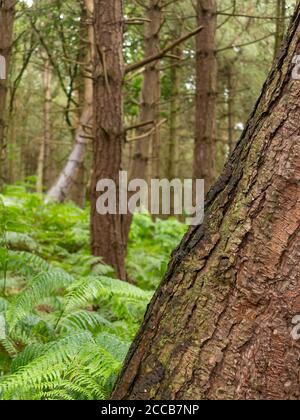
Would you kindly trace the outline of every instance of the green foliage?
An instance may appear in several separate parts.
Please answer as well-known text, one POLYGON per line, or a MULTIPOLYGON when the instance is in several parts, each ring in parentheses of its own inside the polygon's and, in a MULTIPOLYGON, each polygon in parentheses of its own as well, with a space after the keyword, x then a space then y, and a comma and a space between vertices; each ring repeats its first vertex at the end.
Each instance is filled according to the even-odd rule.
POLYGON ((137 283, 142 289, 153 290, 158 286, 167 268, 171 253, 178 243, 180 238, 186 233, 186 226, 182 224, 175 219, 170 219, 166 221, 158 219, 154 223, 147 214, 140 214, 135 216, 130 235, 129 244, 129 249, 127 261, 128 273, 137 283))
POLYGON ((38 195, 25 193, 28 186, 8 187, 1 198, 0 226, 0 398, 6 400, 16 399, 51 400, 61 399, 68 400, 87 400, 108 398, 133 338, 141 322, 148 303, 165 270, 171 250, 176 246, 186 228, 175 220, 153 222, 148 215, 136 215, 132 228, 127 265, 130 276, 136 285, 126 283, 114 278, 114 271, 89 254, 89 211, 80 209, 70 203, 60 205, 51 203, 46 205, 38 195))
POLYGON ((137 302, 140 321, 151 294, 116 279, 95 276, 85 277, 77 280, 63 270, 52 266, 35 256, 30 257, 25 253, 8 252, 8 277, 20 274, 19 290, 14 293, 9 287, 5 290, 6 298, 1 298, 0 341, 2 350, 11 360, 11 365, 0 382, 0 387, 3 399, 42 399, 58 398, 63 399, 95 399, 107 397, 125 356, 138 324, 128 317, 119 315, 117 310, 110 313, 108 309, 109 297, 119 298, 119 305, 137 302), (17 270, 22 260, 27 269, 31 265, 31 270, 17 270), (116 322, 122 320, 124 325, 116 322))

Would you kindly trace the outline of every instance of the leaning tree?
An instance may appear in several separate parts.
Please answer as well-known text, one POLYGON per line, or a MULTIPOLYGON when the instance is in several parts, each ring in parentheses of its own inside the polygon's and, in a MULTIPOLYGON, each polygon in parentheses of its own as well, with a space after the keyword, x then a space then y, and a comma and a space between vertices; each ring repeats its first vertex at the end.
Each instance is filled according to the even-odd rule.
POLYGON ((243 134, 220 179, 208 194, 205 220, 202 225, 190 230, 174 254, 165 278, 155 295, 146 315, 144 323, 131 349, 113 395, 115 399, 300 399, 299 376, 300 344, 291 335, 294 317, 300 313, 300 81, 295 79, 294 57, 300 53, 300 6, 299 1, 285 43, 274 65, 243 134))
POLYGON ((5 76, 4 78, 0 77, 0 186, 2 182, 4 177, 4 173, 3 167, 4 163, 5 145, 4 137, 5 131, 5 108, 7 93, 7 83, 5 79, 7 76, 9 63, 11 54, 13 33, 13 29, 15 10, 15 6, 16 2, 13 0, 4 0, 0 2, 0 52, 1 58, 4 58, 5 60, 4 64, 6 68, 4 70, 5 76))

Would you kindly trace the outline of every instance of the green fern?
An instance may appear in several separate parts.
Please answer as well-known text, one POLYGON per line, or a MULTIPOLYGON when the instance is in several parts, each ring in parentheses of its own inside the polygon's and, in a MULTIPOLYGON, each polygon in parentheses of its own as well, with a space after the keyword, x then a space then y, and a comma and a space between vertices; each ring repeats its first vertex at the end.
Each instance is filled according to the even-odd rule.
POLYGON ((13 232, 7 232, 6 235, 6 239, 7 247, 12 250, 24 251, 33 252, 37 250, 38 246, 37 242, 32 239, 29 235, 23 233, 13 232))
POLYGON ((186 227, 173 220, 154 223, 148 215, 136 215, 132 227, 127 264, 129 274, 138 286, 115 279, 112 268, 102 264, 101 260, 90 255, 89 244, 89 209, 82 210, 70 203, 45 205, 40 196, 26 193, 26 186, 8 186, 5 193, 0 199, 0 398, 7 400, 96 400, 108 398, 153 292, 165 270, 171 249, 175 247, 186 227))
POLYGON ((60 270, 52 270, 54 271, 39 274, 33 279, 28 287, 19 295, 13 300, 7 312, 7 320, 11 330, 15 327, 18 322, 40 302, 45 298, 58 291, 57 290, 62 288, 73 282, 73 278, 66 273, 60 270))
POLYGON ((96 300, 100 299, 101 297, 114 296, 120 297, 125 300, 128 299, 139 302, 148 303, 153 293, 144 291, 128 283, 115 279, 108 278, 103 276, 99 277, 94 276, 85 278, 75 283, 70 287, 69 292, 66 297, 67 301, 66 306, 66 311, 68 312, 75 309, 84 307, 96 300))
POLYGON ((24 390, 33 388, 45 381, 50 381, 59 379, 66 370, 69 363, 80 351, 82 347, 87 341, 92 340, 92 336, 86 332, 82 332, 77 334, 65 337, 49 345, 46 352, 40 356, 34 359, 26 365, 21 367, 17 371, 0 382, 0 389, 5 395, 5 392, 10 393, 13 389, 20 388, 24 390))
POLYGON ((87 330, 92 332, 103 329, 107 328, 111 329, 113 328, 113 324, 99 314, 100 313, 83 310, 78 311, 74 312, 68 314, 62 318, 59 325, 62 332, 66 332, 74 330, 87 330))

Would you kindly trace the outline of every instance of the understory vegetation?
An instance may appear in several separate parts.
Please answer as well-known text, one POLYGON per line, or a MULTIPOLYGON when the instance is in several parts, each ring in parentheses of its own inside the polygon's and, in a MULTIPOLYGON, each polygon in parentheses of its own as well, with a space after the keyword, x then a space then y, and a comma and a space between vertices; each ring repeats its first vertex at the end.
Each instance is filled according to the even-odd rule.
POLYGON ((30 192, 32 185, 29 181, 25 184, 7 187, 0 200, 0 398, 8 400, 15 399, 63 399, 67 400, 84 399, 104 399, 109 396, 128 350, 140 324, 147 306, 166 269, 170 254, 185 232, 186 227, 174 219, 153 221, 147 214, 136 215, 132 226, 127 261, 127 268, 130 284, 116 279, 112 269, 90 254, 89 219, 89 208, 82 210, 71 203, 61 204, 43 202, 43 197, 30 192))

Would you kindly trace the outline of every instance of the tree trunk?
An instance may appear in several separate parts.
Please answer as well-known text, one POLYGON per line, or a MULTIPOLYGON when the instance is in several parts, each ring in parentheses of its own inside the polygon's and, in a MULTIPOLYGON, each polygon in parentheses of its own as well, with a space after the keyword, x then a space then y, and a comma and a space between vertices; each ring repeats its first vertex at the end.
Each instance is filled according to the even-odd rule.
MULTIPOLYGON (((131 165, 130 179, 142 179, 149 182, 150 178, 158 176, 159 168, 160 133, 159 124, 160 83, 160 76, 159 63, 161 62, 156 60, 147 65, 144 71, 144 75, 141 95, 140 114, 140 123, 147 122, 151 123, 137 129, 136 134, 137 139, 134 143, 135 148, 131 165)), ((149 21, 145 23, 145 58, 150 57, 156 54, 160 51, 160 33, 162 22, 162 4, 161 0, 149 0, 147 11, 147 17, 149 21)), ((132 215, 128 214, 125 219, 124 224, 124 233, 126 239, 128 237, 132 220, 132 215)))
POLYGON ((286 26, 286 0, 277 0, 276 9, 276 22, 275 43, 275 59, 277 55, 277 54, 280 50, 283 39, 285 34, 286 26))
MULTIPOLYGON (((14 18, 15 10, 15 0, 2 0, 0 7, 0 47, 1 65, 6 67, 4 72, 5 74, 5 78, 7 78, 12 45, 13 31, 14 18), (5 63, 3 60, 4 57, 5 63)), ((5 79, 0 77, 0 188, 5 178, 4 170, 5 158, 5 142, 4 138, 5 134, 5 108, 7 92, 7 82, 5 79)))
POLYGON ((228 118, 228 143, 229 153, 231 154, 234 148, 235 139, 234 138, 234 96, 233 89, 234 91, 233 82, 233 68, 231 68, 235 65, 232 63, 227 65, 225 70, 226 74, 227 82, 227 90, 228 98, 227 96, 228 118))
MULTIPOLYGON (((152 125, 144 126, 137 130, 137 137, 142 137, 142 139, 136 142, 136 148, 133 162, 131 178, 147 179, 156 170, 151 171, 151 165, 154 169, 158 164, 153 161, 158 157, 157 153, 159 148, 159 129, 155 128, 159 122, 160 83, 159 61, 155 61, 146 66, 145 70, 141 95, 140 118, 141 122, 153 121, 152 125)), ((149 0, 147 17, 150 21, 145 24, 145 57, 150 57, 160 51, 160 39, 159 35, 162 22, 162 7, 161 0, 149 0)))
POLYGON ((50 65, 49 59, 46 58, 44 64, 43 86, 44 88, 44 132, 41 141, 39 155, 38 159, 37 178, 37 193, 42 194, 44 189, 44 185, 46 170, 46 166, 49 162, 49 151, 51 144, 51 110, 52 94, 51 89, 52 73, 50 65))
POLYGON ((294 317, 300 314, 300 259, 300 130, 299 126, 300 82, 292 79, 293 57, 300 52, 300 7, 299 2, 286 42, 274 66, 247 126, 220 179, 208 194, 205 219, 201 226, 191 229, 175 252, 168 271, 147 312, 144 323, 129 353, 124 370, 113 393, 113 399, 254 399, 287 400, 300 399, 299 380, 300 345, 291 335, 294 317))
POLYGON ((216 101, 217 79, 217 64, 215 42, 216 37, 217 9, 215 0, 197 0, 197 9, 198 25, 205 28, 197 35, 196 42, 196 128, 194 159, 194 177, 197 179, 204 179, 207 192, 215 179, 216 133, 216 101))
POLYGON ((170 112, 169 131, 168 163, 167 170, 168 179, 170 180, 174 179, 177 175, 178 148, 178 120, 180 109, 181 104, 179 99, 180 91, 180 79, 179 74, 181 66, 179 65, 181 64, 179 59, 182 55, 182 51, 180 46, 175 49, 173 53, 178 58, 173 58, 171 62, 171 73, 170 77, 171 87, 170 112))
MULTIPOLYGON (((77 184, 81 185, 81 178, 83 171, 83 165, 87 146, 92 136, 92 130, 91 128, 93 116, 93 82, 91 78, 92 65, 94 52, 94 31, 92 23, 89 21, 88 28, 88 34, 89 46, 87 50, 86 61, 86 67, 84 70, 84 94, 83 92, 84 101, 82 113, 79 122, 75 137, 75 144, 66 164, 64 168, 53 187, 49 191, 47 195, 47 200, 51 199, 60 202, 62 202, 69 198, 73 188, 76 188, 77 184)), ((92 19, 93 11, 93 0, 85 0, 85 15, 90 20, 92 19)))
POLYGON ((122 147, 124 142, 123 121, 123 110, 122 91, 124 71, 123 56, 123 21, 122 0, 116 0, 107 2, 107 0, 95 0, 95 34, 96 54, 94 75, 95 134, 93 156, 93 165, 91 189, 91 217, 92 251, 95 256, 101 256, 104 262, 114 268, 119 278, 126 279, 125 266, 126 244, 123 228, 124 217, 119 214, 113 215, 109 214, 105 215, 98 214, 96 205, 99 194, 96 190, 98 180, 109 179, 114 181, 119 192, 119 172, 121 168, 122 147))

